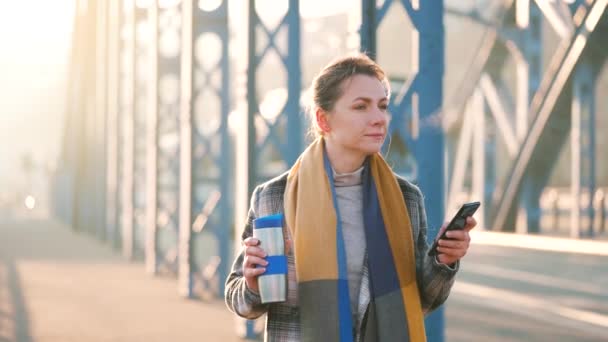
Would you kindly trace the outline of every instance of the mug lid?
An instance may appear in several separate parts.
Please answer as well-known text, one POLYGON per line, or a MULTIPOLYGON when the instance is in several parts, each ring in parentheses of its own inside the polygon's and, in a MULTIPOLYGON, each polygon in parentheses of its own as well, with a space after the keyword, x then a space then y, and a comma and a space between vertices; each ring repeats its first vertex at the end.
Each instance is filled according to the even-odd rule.
POLYGON ((283 227, 282 226, 283 222, 283 215, 284 214, 280 213, 278 214, 270 215, 261 217, 254 220, 254 229, 283 227))

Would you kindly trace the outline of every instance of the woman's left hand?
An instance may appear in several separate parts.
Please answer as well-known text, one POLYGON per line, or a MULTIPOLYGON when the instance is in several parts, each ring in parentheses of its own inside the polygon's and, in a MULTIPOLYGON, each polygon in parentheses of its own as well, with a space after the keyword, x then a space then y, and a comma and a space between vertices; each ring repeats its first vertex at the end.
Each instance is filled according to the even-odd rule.
MULTIPOLYGON (((446 236, 451 239, 440 239, 437 249, 438 252, 437 257, 437 261, 443 264, 451 265, 462 258, 467 253, 470 243, 470 238, 469 231, 475 227, 477 223, 473 217, 468 217, 465 226, 463 230, 457 230, 447 231, 446 236)), ((447 221, 441 228, 440 233, 447 225, 447 221)))

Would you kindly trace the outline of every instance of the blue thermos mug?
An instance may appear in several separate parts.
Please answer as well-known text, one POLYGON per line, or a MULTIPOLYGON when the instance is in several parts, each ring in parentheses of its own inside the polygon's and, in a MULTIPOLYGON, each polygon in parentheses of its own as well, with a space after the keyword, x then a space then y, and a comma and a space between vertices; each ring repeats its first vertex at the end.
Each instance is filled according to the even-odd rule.
POLYGON ((260 241, 260 246, 267 254, 266 260, 268 264, 264 273, 258 277, 259 290, 262 303, 282 302, 286 300, 287 289, 287 258, 285 254, 283 231, 283 226, 284 218, 283 214, 276 214, 258 218, 254 220, 253 237, 260 241))

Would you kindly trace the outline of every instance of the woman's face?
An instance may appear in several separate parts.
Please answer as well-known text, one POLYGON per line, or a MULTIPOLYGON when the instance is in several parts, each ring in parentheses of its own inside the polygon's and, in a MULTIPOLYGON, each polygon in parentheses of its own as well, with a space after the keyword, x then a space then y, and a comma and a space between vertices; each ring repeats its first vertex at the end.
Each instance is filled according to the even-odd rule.
POLYGON ((333 109, 326 118, 329 130, 324 133, 327 140, 345 153, 352 153, 364 156, 379 152, 384 142, 387 132, 389 117, 387 110, 388 100, 384 87, 378 79, 372 76, 358 74, 344 81, 342 85, 343 94, 336 102, 333 109))

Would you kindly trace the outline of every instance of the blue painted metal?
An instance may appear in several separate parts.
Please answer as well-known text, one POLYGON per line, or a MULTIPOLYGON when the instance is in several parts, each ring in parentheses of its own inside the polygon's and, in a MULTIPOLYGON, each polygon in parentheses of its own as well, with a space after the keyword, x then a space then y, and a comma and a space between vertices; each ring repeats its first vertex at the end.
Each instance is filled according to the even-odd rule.
POLYGON ((253 171, 250 176, 252 186, 284 171, 295 161, 303 149, 303 132, 300 115, 301 111, 300 103, 301 83, 300 50, 300 29, 299 0, 289 0, 289 7, 276 28, 271 29, 260 18, 255 8, 255 0, 249 0, 249 63, 247 84, 248 116, 248 123, 250 131, 249 158, 251 167, 253 171), (286 76, 287 82, 284 86, 287 91, 287 99, 285 105, 278 112, 275 120, 265 118, 260 113, 257 96, 260 92, 260 85, 261 73, 278 72, 276 65, 269 66, 272 70, 259 68, 268 57, 271 51, 276 53, 282 63, 282 71, 286 76), (288 44, 287 48, 279 46, 276 36, 283 29, 287 30, 288 44), (260 52, 256 50, 256 43, 260 37, 257 37, 256 32, 261 32, 267 39, 267 43, 260 52), (260 136, 261 132, 256 124, 265 126, 268 130, 266 135, 260 136))
POLYGON ((592 64, 590 60, 585 59, 578 64, 573 76, 573 101, 578 103, 579 109, 578 114, 573 116, 573 134, 579 138, 572 147, 578 147, 578 151, 572 151, 579 155, 579 165, 572 166, 579 169, 580 175, 578 179, 572 180, 580 182, 577 185, 581 195, 587 194, 585 203, 573 203, 572 210, 579 210, 580 214, 580 227, 579 236, 594 237, 595 233, 593 227, 595 215, 593 201, 596 189, 596 136, 595 132, 596 118, 596 105, 595 100, 597 76, 598 72, 597 65, 592 64))
MULTIPOLYGON (((497 161, 499 157, 497 155, 497 141, 498 139, 496 125, 492 123, 486 123, 485 155, 485 169, 483 202, 484 205, 480 208, 484 213, 484 224, 487 223, 490 216, 490 206, 484 204, 491 203, 492 198, 497 180, 497 161)), ((478 227, 477 229, 487 229, 488 227, 478 227)))
POLYGON ((183 207, 180 221, 180 292, 190 297, 199 297, 209 290, 210 282, 215 282, 215 296, 223 296, 224 284, 232 257, 230 233, 233 226, 233 215, 231 190, 233 155, 228 128, 230 90, 229 75, 229 60, 228 1, 224 0, 217 8, 207 11, 194 6, 190 0, 183 17, 187 34, 183 42, 186 65, 182 65, 184 72, 188 72, 189 84, 182 84, 182 90, 188 106, 182 107, 182 125, 186 130, 180 148, 185 150, 187 155, 182 155, 182 181, 180 206, 183 207), (206 279, 203 271, 213 260, 213 249, 216 249, 220 259, 214 279, 206 279), (211 246, 207 238, 211 235, 213 241, 211 246))
MULTIPOLYGON (((377 15, 376 0, 361 0, 362 6, 361 10, 362 12, 362 22, 359 30, 360 40, 360 51, 366 54, 375 60, 377 52, 376 31, 378 26, 376 21, 377 15)), ((390 4, 390 1, 385 2, 390 4)), ((382 9, 385 11, 388 9, 382 9)))
POLYGON ((156 264, 154 268, 161 273, 177 274, 178 270, 177 257, 179 223, 178 219, 180 162, 179 157, 180 102, 179 95, 180 57, 181 8, 179 4, 159 9, 158 22, 158 56, 159 60, 158 65, 158 126, 157 151, 158 155, 157 164, 157 180, 156 184, 157 196, 156 244, 155 248, 157 255, 155 260, 156 264))
POLYGON ((290 0, 289 9, 286 18, 288 25, 288 42, 287 55, 284 60, 287 73, 287 84, 288 98, 283 112, 287 117, 287 136, 289 140, 287 143, 288 149, 285 157, 288 166, 296 162, 298 156, 301 152, 303 148, 303 131, 300 118, 302 111, 300 104, 301 82, 301 73, 300 29, 299 0, 290 0))
MULTIPOLYGON (((443 1, 438 0, 433 2, 417 1, 419 8, 414 8, 412 3, 406 0, 396 1, 386 1, 379 7, 374 10, 370 1, 362 0, 363 12, 361 30, 361 51, 376 52, 375 37, 378 28, 391 5, 401 5, 405 8, 414 27, 418 31, 419 39, 418 54, 418 69, 410 81, 394 92, 405 96, 392 96, 389 109, 393 117, 389 134, 401 138, 413 153, 418 168, 417 179, 419 186, 424 193, 428 219, 428 242, 433 240, 444 219, 445 185, 446 177, 444 165, 444 133, 438 113, 443 101, 443 88, 445 36, 443 22, 444 8, 443 1), (413 123, 407 126, 408 120, 413 123)), ((444 309, 439 309, 426 319, 427 336, 429 341, 444 341, 444 309)), ((398 173, 403 166, 396 164, 395 168, 398 173)))
MULTIPOLYGON (((528 27, 521 31, 518 45, 528 65, 528 90, 526 102, 529 106, 539 86, 542 75, 542 57, 541 53, 542 41, 542 14, 536 3, 530 1, 529 18, 529 22, 528 27)), ((536 181, 539 179, 532 177, 526 177, 524 181, 525 185, 521 200, 527 213, 526 217, 527 221, 527 229, 529 233, 540 233, 540 218, 541 214, 540 207, 540 197, 545 185, 536 181)))
POLYGON ((549 179, 549 171, 556 161, 561 148, 565 142, 571 127, 570 112, 572 92, 569 86, 569 81, 580 58, 587 54, 592 54, 593 48, 591 42, 602 37, 606 29, 600 20, 599 30, 595 30, 597 22, 593 19, 599 19, 606 10, 606 3, 601 1, 590 1, 585 4, 585 9, 581 9, 575 32, 569 40, 558 49, 547 70, 530 106, 530 113, 532 120, 527 135, 520 146, 518 153, 513 161, 511 169, 496 194, 495 199, 492 204, 494 216, 492 226, 502 228, 514 227, 515 216, 519 204, 518 200, 525 184, 522 180, 526 177, 533 177, 533 186, 543 187, 549 179))
MULTIPOLYGON (((287 11, 274 29, 268 27, 256 11, 255 0, 248 0, 248 58, 247 81, 247 163, 249 167, 247 186, 250 197, 256 184, 266 180, 286 170, 290 165, 294 163, 303 149, 303 132, 300 115, 301 111, 300 103, 301 89, 300 44, 300 27, 299 0, 289 0, 287 11), (266 118, 261 115, 258 103, 258 94, 264 96, 268 94, 261 94, 260 84, 264 74, 282 72, 286 77, 286 84, 282 86, 287 89, 287 98, 284 106, 278 112, 274 120, 266 118), (271 51, 279 57, 282 65, 282 70, 277 70, 277 65, 266 66, 266 70, 261 67, 271 51), (280 30, 287 30, 287 47, 280 46, 276 36, 280 30), (258 32, 265 36, 267 43, 259 52, 256 42, 263 37, 258 37, 258 32), (266 134, 262 136, 261 125, 265 126, 266 134)), ((246 322, 245 338, 252 339, 257 338, 251 322, 246 322)))
MULTIPOLYGON (((444 134, 441 122, 436 116, 442 106, 443 94, 443 89, 445 38, 443 19, 444 11, 442 0, 437 0, 432 2, 420 1, 420 10, 418 14, 418 20, 412 20, 420 34, 418 58, 420 64, 416 80, 417 93, 419 98, 418 109, 421 123, 419 137, 414 149, 419 171, 418 176, 419 186, 424 193, 428 219, 428 232, 427 239, 430 243, 434 238, 443 222, 445 214, 445 183, 444 146, 444 134)), ((445 339, 444 309, 440 308, 426 319, 426 325, 428 341, 439 342, 445 339)))
MULTIPOLYGON (((389 163, 394 166, 396 172, 405 176, 415 177, 416 167, 412 149, 414 145, 414 139, 411 132, 416 129, 418 124, 412 121, 412 96, 416 91, 417 75, 412 75, 412 78, 406 81, 392 77, 388 75, 393 91, 389 105, 389 111, 392 116, 387 139, 383 151, 389 163)), ((380 7, 376 8, 376 2, 372 0, 362 0, 362 20, 360 30, 360 51, 375 59, 378 53, 376 34, 379 26, 393 4, 405 6, 409 13, 414 13, 409 2, 385 1, 380 7)), ((409 17, 412 22, 416 21, 415 17, 409 17)))

